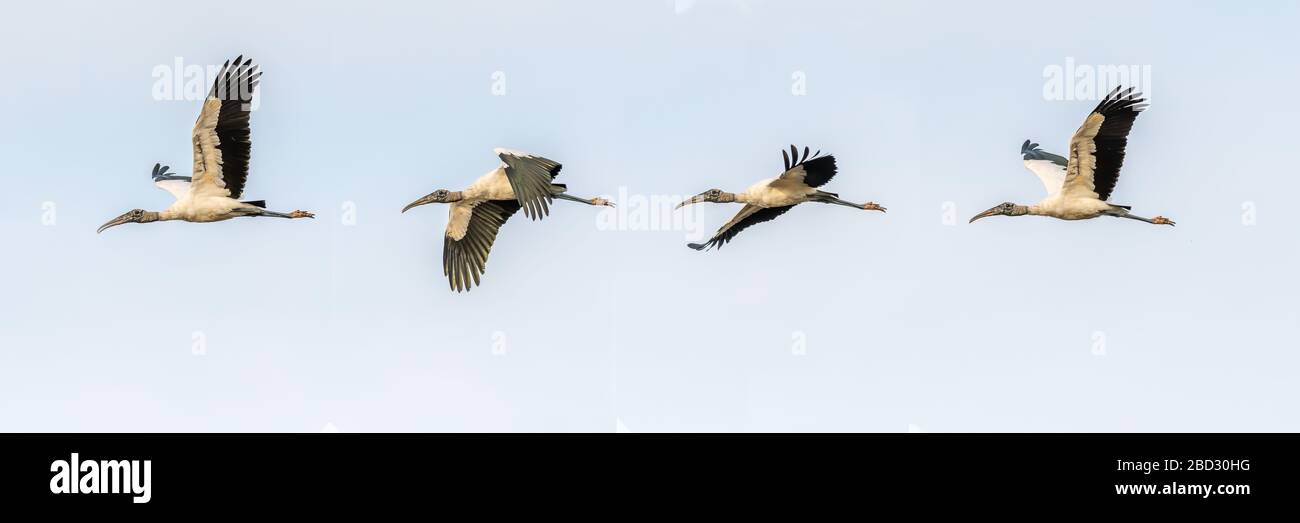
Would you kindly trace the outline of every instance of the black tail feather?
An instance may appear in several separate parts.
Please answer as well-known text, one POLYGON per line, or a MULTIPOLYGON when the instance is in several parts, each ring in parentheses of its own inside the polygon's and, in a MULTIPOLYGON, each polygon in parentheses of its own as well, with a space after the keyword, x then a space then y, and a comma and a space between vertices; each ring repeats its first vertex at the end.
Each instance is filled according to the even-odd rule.
POLYGON ((255 206, 256 207, 264 209, 266 208, 266 204, 265 200, 258 200, 254 201, 245 201, 240 203, 242 203, 255 206))

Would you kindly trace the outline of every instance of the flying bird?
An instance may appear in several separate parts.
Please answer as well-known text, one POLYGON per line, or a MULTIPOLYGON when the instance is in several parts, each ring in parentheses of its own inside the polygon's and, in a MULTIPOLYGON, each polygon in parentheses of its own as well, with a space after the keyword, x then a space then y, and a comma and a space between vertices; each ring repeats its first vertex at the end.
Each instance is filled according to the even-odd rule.
POLYGON ((1147 108, 1146 100, 1131 87, 1125 90, 1118 87, 1105 97, 1089 115, 1071 139, 1068 159, 1039 149, 1037 144, 1027 140, 1021 146, 1025 167, 1039 177, 1047 191, 1047 197, 1034 205, 1022 205, 1006 202, 978 214, 970 219, 971 223, 985 217, 998 215, 1013 216, 1034 215, 1069 220, 1089 219, 1104 215, 1139 220, 1149 223, 1174 226, 1175 222, 1162 216, 1147 218, 1130 213, 1131 206, 1111 204, 1107 201, 1115 187, 1124 158, 1128 135, 1139 112, 1147 108))
POLYGON ((262 74, 250 59, 244 60, 241 55, 232 62, 226 62, 220 70, 208 95, 192 132, 193 154, 193 177, 180 176, 169 171, 170 167, 155 164, 152 175, 155 185, 177 198, 169 208, 159 212, 134 209, 102 225, 97 232, 122 224, 178 220, 190 222, 215 222, 243 216, 260 216, 286 218, 313 218, 313 214, 300 210, 284 213, 267 210, 265 200, 240 201, 248 175, 251 143, 250 124, 252 97, 262 74))
POLYGON ((838 194, 822 191, 817 189, 831 180, 837 173, 836 161, 833 155, 822 156, 820 150, 810 155, 809 148, 805 147, 801 156, 796 146, 791 145, 788 152, 783 150, 784 170, 779 176, 760 181, 741 193, 729 193, 713 188, 681 202, 676 208, 701 202, 724 203, 744 203, 744 207, 711 238, 703 243, 691 243, 687 246, 698 251, 714 247, 720 248, 745 229, 753 225, 774 219, 800 203, 813 202, 841 205, 853 208, 886 212, 885 208, 872 202, 857 204, 839 199, 838 194))
POLYGON ((599 197, 584 199, 566 194, 566 185, 552 182, 563 166, 549 159, 521 152, 498 148, 493 150, 502 163, 461 191, 437 190, 405 206, 403 212, 415 207, 432 203, 450 203, 449 218, 444 237, 443 256, 444 273, 448 278, 451 289, 458 292, 467 291, 480 284, 480 277, 485 273, 487 258, 501 226, 521 208, 529 219, 538 220, 548 215, 550 206, 556 198, 596 206, 614 207, 614 203, 599 197))

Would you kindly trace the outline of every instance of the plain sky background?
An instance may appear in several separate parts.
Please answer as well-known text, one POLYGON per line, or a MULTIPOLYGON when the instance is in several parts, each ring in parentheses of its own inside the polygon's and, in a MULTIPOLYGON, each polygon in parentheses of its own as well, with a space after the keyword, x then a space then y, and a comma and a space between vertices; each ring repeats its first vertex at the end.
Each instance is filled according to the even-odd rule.
MULTIPOLYGON (((1295 63, 1297 2, 980 2, 720 1, 228 2, 27 2, 10 5, 0 23, 0 172, 6 188, 0 230, 5 242, 0 277, 0 431, 598 431, 865 431, 1300 431, 1300 318, 1296 208, 1300 79, 1295 63), (561 181, 577 194, 689 195, 714 187, 736 192, 781 170, 780 150, 792 142, 836 154, 841 172, 825 189, 889 207, 887 215, 810 204, 747 231, 721 252, 686 249, 685 232, 598 228, 598 209, 560 202, 544 222, 513 218, 499 236, 482 286, 465 294, 450 293, 440 265, 445 206, 398 214, 403 205, 437 188, 460 189, 495 166, 494 146, 527 150, 564 163, 561 181), (242 52, 265 69, 246 195, 277 210, 312 209, 319 219, 125 225, 96 236, 95 227, 131 208, 162 210, 172 201, 148 180, 154 161, 190 173, 190 133, 199 101, 154 101, 152 70, 181 56, 189 64, 215 65, 242 52), (1043 71, 1070 58, 1080 64, 1149 66, 1153 106, 1137 119, 1113 201, 1178 221, 1176 229, 1107 218, 1081 222, 997 217, 967 225, 969 216, 1003 201, 1037 202, 1043 190, 1017 154, 1026 137, 1059 154, 1095 100, 1045 100, 1043 71), (806 77, 806 96, 791 93, 794 74, 806 77), (505 73, 505 96, 491 92, 496 71, 505 73), (343 224, 346 201, 355 206, 356 225, 343 224), (206 354, 192 354, 195 332, 204 339, 206 354), (42 223, 52 201, 56 224, 42 223)), ((727 221, 740 205, 701 205, 709 230, 727 221)))

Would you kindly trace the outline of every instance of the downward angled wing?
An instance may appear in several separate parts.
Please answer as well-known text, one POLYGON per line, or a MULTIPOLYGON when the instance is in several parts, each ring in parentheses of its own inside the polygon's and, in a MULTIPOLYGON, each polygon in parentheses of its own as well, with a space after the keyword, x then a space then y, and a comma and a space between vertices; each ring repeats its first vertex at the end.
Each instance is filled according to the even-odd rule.
POLYGON ((1144 99, 1131 88, 1121 91, 1118 87, 1103 99, 1073 136, 1070 146, 1070 156, 1066 179, 1062 189, 1065 194, 1078 197, 1092 196, 1104 200, 1108 199, 1115 186, 1124 158, 1128 135, 1138 113, 1148 107, 1144 99))
POLYGON ((156 186, 174 196, 178 200, 188 195, 191 185, 191 177, 179 176, 169 172, 169 166, 162 166, 156 163, 153 169, 152 178, 156 186))
POLYGON ((220 71, 206 100, 192 133, 194 163, 192 191, 202 194, 240 198, 247 178, 251 148, 251 135, 249 127, 252 99, 261 75, 250 59, 244 60, 241 55, 232 62, 227 62, 220 71))
POLYGON ((1059 193, 1066 177, 1066 169, 1068 162, 1065 158, 1039 149, 1037 144, 1026 140, 1022 145, 1021 150, 1026 168, 1036 175, 1043 184, 1049 196, 1059 193))
POLYGON ((517 201, 500 200, 471 203, 455 203, 451 205, 450 217, 444 240, 444 274, 448 277, 451 289, 458 292, 467 291, 479 284, 480 276, 484 273, 488 256, 500 228, 521 207, 517 201))
POLYGON ((833 155, 820 156, 820 150, 810 156, 809 149, 805 146, 801 158, 796 147, 792 144, 789 153, 783 150, 785 170, 777 179, 776 183, 790 183, 806 185, 808 187, 819 187, 830 181, 835 175, 837 171, 836 162, 833 155))
POLYGON ((765 208, 747 204, 741 210, 733 219, 719 229, 711 239, 702 244, 688 244, 692 249, 703 250, 715 246, 720 249, 724 245, 730 241, 743 230, 753 225, 771 220, 783 214, 794 206, 789 206, 765 208))
POLYGON ((549 205, 553 200, 550 184, 561 170, 561 164, 545 158, 520 152, 498 148, 494 150, 505 165, 505 172, 516 198, 528 217, 535 220, 548 215, 549 205))

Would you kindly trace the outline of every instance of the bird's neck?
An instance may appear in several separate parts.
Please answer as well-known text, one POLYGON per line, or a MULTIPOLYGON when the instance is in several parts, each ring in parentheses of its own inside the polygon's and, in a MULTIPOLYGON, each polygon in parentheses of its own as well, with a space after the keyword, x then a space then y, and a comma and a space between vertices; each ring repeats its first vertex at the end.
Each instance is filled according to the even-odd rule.
POLYGON ((750 198, 748 193, 732 194, 734 193, 723 193, 719 198, 719 203, 730 203, 734 202, 743 203, 750 203, 750 198))
POLYGON ((160 212, 146 211, 142 215, 139 223, 148 223, 158 221, 178 220, 178 214, 170 209, 168 209, 160 212))
POLYGON ((1045 211, 1037 205, 1030 205, 1028 206, 1016 206, 1024 209, 1025 213, 1024 214, 1041 216, 1046 215, 1045 211))
POLYGON ((460 201, 466 198, 464 192, 449 192, 446 202, 448 203, 460 201))

